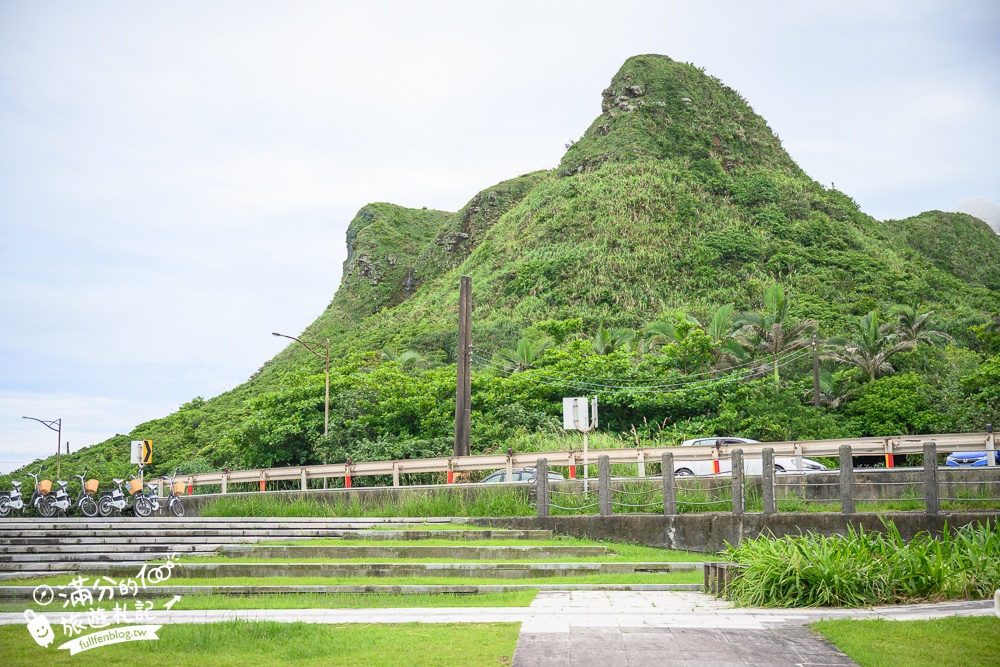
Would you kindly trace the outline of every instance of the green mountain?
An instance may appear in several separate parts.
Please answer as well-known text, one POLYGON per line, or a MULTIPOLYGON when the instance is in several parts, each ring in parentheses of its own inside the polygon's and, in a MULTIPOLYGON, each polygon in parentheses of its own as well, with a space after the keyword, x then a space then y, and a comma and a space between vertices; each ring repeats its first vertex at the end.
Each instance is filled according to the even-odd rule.
POLYGON ((602 93, 601 113, 553 170, 526 174, 484 189, 456 213, 377 204, 363 206, 349 226, 342 284, 325 310, 301 336, 314 340, 330 337, 333 356, 330 439, 322 436, 322 362, 294 344, 268 362, 246 384, 209 401, 196 399, 171 415, 68 457, 70 468, 88 461, 102 471, 121 470, 129 437, 153 438, 165 458, 156 469, 202 469, 430 455, 450 451, 459 275, 472 276, 474 308, 473 450, 550 447, 561 396, 585 393, 600 396, 608 439, 672 441, 684 434, 725 432, 761 438, 818 437, 978 428, 997 413, 989 393, 1000 345, 991 326, 1000 310, 1000 238, 983 222, 964 214, 929 212, 906 220, 881 222, 863 213, 849 196, 816 183, 797 166, 766 123, 738 93, 696 67, 654 54, 629 58, 602 93), (720 306, 732 305, 734 314, 767 311, 764 293, 775 284, 787 295, 786 322, 815 322, 821 337, 850 336, 857 318, 873 311, 890 325, 898 320, 893 305, 919 303, 916 314, 931 313, 920 326, 941 331, 895 356, 883 377, 867 378, 845 363, 824 360, 824 406, 815 408, 804 397, 811 386, 811 362, 790 356, 780 369, 778 387, 759 367, 773 360, 749 327, 711 327, 720 306), (524 372, 515 372, 497 351, 514 347, 522 336, 530 344, 552 343, 524 372), (588 339, 601 326, 630 343, 599 355, 588 339), (643 336, 647 323, 669 322, 672 340, 643 336), (422 355, 413 365, 383 360, 407 349, 422 355), (760 370, 744 378, 741 369, 760 370))

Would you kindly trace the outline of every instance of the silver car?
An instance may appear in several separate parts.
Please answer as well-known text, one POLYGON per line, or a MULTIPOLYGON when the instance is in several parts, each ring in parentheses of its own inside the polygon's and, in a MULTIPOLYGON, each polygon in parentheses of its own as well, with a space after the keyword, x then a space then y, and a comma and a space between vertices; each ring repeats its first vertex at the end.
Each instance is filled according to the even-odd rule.
MULTIPOLYGON (((727 456, 713 459, 675 461, 674 468, 675 475, 697 475, 730 474, 732 469, 731 461, 727 456), (718 469, 714 466, 717 461, 718 469)), ((742 444, 760 443, 752 439, 736 437, 707 437, 687 440, 683 442, 681 446, 730 446, 742 444)), ((774 461, 775 472, 800 472, 796 462, 796 457, 775 456, 774 461)), ((762 459, 744 457, 744 472, 749 475, 762 475, 762 459)), ((801 458, 801 472, 812 472, 826 470, 825 466, 818 462, 807 458, 801 458)))

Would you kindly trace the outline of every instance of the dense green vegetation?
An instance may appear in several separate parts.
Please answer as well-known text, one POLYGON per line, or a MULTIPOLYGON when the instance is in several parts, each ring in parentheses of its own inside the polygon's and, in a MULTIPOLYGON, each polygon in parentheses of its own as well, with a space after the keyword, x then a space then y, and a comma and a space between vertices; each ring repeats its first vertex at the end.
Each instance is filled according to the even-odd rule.
POLYGON ((905 656, 905 664, 909 667, 994 667, 997 663, 997 647, 1000 643, 1000 619, 993 617, 953 617, 933 620, 901 621, 878 619, 865 620, 847 619, 829 620, 816 623, 812 627, 827 638, 861 667, 894 667, 901 664, 901 656, 905 656))
POLYGON ((892 524, 888 524, 884 533, 851 529, 847 535, 824 536, 816 534, 776 539, 764 537, 744 541, 727 553, 728 559, 745 566, 727 590, 727 597, 742 605, 785 607, 827 606, 856 607, 907 602, 989 598, 1000 585, 1000 524, 987 522, 965 526, 936 538, 923 533, 906 543, 892 524))
POLYGON ((127 473, 127 440, 151 437, 158 456, 152 472, 205 470, 430 456, 450 452, 453 429, 458 277, 471 275, 474 301, 473 452, 546 449, 558 438, 561 398, 572 394, 599 397, 604 435, 632 443, 674 443, 694 435, 729 434, 769 440, 981 430, 1000 416, 1000 239, 985 223, 963 214, 930 212, 905 220, 881 222, 863 213, 849 196, 814 182, 799 169, 761 117, 735 92, 695 67, 660 56, 638 56, 627 60, 605 93, 602 113, 554 170, 527 174, 485 189, 455 214, 370 203, 351 222, 342 284, 328 307, 302 335, 307 341, 329 338, 335 363, 331 371, 331 436, 323 440, 323 361, 294 344, 266 364, 245 384, 212 400, 193 399, 174 413, 63 459, 63 478, 86 463, 104 480, 127 473), (810 348, 813 332, 823 349, 822 406, 812 407, 810 348))

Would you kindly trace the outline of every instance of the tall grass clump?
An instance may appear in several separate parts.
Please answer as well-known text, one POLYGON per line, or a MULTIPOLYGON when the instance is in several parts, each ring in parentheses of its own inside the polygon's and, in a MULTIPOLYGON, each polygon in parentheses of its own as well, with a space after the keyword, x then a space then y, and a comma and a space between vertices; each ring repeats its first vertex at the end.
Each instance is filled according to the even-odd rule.
POLYGON ((728 588, 725 596, 739 604, 751 606, 796 607, 827 606, 859 607, 879 604, 956 599, 980 599, 990 596, 1000 585, 1000 524, 987 522, 965 526, 937 537, 921 532, 909 542, 904 541, 896 527, 888 521, 883 532, 868 532, 851 528, 846 535, 825 536, 812 533, 802 536, 786 536, 779 539, 764 537, 745 541, 728 552, 728 559, 744 566, 728 588))

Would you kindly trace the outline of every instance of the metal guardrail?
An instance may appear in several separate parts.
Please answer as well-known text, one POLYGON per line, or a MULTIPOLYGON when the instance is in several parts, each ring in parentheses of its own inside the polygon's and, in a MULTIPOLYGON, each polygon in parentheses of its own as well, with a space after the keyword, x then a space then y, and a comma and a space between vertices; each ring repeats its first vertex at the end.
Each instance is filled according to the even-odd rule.
POLYGON ((696 477, 674 477, 673 453, 664 453, 661 459, 662 479, 611 478, 609 457, 603 453, 598 456, 597 503, 593 502, 593 494, 580 490, 556 490, 540 473, 548 468, 545 457, 537 460, 536 509, 540 517, 549 516, 552 508, 564 514, 593 514, 595 505, 600 516, 610 516, 614 513, 662 513, 668 516, 695 511, 729 512, 737 516, 752 512, 774 515, 782 511, 802 511, 802 503, 813 502, 828 506, 825 510, 850 515, 856 512, 856 503, 869 503, 869 511, 882 511, 896 503, 895 512, 921 509, 928 514, 938 514, 946 504, 949 510, 985 509, 993 511, 1000 505, 1000 475, 979 473, 997 472, 997 467, 942 468, 938 463, 938 450, 935 442, 926 442, 921 449, 922 467, 900 470, 916 479, 883 479, 876 481, 856 481, 852 464, 855 453, 849 445, 842 445, 839 452, 840 468, 808 473, 776 473, 773 463, 774 453, 770 447, 763 448, 763 469, 756 475, 747 474, 743 452, 737 447, 730 453, 731 471, 720 475, 701 476, 697 485, 691 486, 696 477), (783 486, 807 493, 799 497, 795 491, 778 493, 783 486), (751 479, 755 495, 753 507, 748 507, 751 496, 751 479), (691 493, 703 500, 691 500, 691 493), (876 487, 866 493, 865 487, 876 487), (709 482, 708 489, 701 482, 709 482))
MULTIPOLYGON (((607 457, 609 464, 630 464, 639 466, 639 477, 645 476, 644 467, 646 462, 657 463, 664 453, 670 453, 675 461, 721 460, 729 458, 733 450, 742 450, 744 458, 761 458, 764 448, 773 450, 773 456, 806 457, 838 456, 842 446, 849 446, 854 456, 885 456, 923 453, 924 444, 934 442, 938 452, 996 450, 995 434, 991 432, 975 433, 880 437, 848 439, 787 441, 783 442, 726 444, 713 446, 663 447, 649 447, 621 449, 592 449, 588 464, 596 462, 598 455, 607 457)), ((203 473, 175 477, 189 487, 220 485, 224 494, 229 483, 253 483, 281 480, 300 480, 303 491, 308 488, 308 479, 346 478, 392 474, 394 486, 399 486, 400 474, 464 472, 507 468, 508 474, 513 468, 533 466, 540 456, 544 456, 550 466, 563 467, 584 465, 582 450, 559 451, 412 459, 244 470, 214 473, 203 473)))

